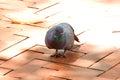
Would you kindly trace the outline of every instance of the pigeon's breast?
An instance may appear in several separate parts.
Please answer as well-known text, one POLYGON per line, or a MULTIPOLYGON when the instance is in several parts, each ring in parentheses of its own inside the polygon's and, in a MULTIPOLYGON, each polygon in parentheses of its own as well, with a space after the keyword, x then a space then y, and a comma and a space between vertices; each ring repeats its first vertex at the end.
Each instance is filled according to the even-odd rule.
POLYGON ((64 48, 66 41, 65 35, 63 35, 60 37, 56 36, 54 31, 50 31, 52 32, 48 32, 46 36, 46 40, 45 41, 48 48, 59 49, 64 49, 64 48))

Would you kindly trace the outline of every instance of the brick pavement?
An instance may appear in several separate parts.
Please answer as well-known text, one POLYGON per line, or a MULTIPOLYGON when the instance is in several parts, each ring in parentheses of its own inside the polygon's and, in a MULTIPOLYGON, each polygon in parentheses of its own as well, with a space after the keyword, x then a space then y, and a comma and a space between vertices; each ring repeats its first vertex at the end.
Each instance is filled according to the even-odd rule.
POLYGON ((74 1, 64 0, 12 0, 14 1, 8 0, 1 0, 0 3, 0 35, 0 73, 0 80, 119 80, 120 78, 120 59, 119 61, 120 55, 120 42, 119 44, 120 36, 119 38, 120 32, 120 25, 119 21, 120 17, 119 10, 120 6, 119 5, 119 1, 115 0, 114 1, 110 0, 100 0, 96 1, 92 0, 76 0, 74 1), (82 45, 76 48, 71 51, 67 51, 68 54, 65 56, 68 58, 52 58, 49 56, 55 52, 55 50, 48 49, 45 45, 44 38, 47 30, 53 25, 59 22, 62 22, 65 21, 71 24, 75 30, 75 34, 80 38, 81 43, 75 42, 75 45, 82 45))

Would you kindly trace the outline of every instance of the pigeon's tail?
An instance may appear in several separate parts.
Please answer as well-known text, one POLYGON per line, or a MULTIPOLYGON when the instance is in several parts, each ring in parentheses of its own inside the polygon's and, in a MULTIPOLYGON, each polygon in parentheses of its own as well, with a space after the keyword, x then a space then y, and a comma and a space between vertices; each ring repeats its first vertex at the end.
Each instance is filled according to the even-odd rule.
POLYGON ((78 42, 80 42, 77 36, 75 35, 74 34, 74 39, 78 42))

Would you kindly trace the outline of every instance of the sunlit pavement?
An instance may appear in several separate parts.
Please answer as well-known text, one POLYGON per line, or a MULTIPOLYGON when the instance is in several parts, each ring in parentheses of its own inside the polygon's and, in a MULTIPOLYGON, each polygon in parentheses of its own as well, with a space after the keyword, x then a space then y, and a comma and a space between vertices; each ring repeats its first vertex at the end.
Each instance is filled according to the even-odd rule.
POLYGON ((120 21, 120 0, 63 0, 9 0, 0 0, 0 80, 120 80, 120 21), (49 56, 55 52, 55 50, 48 49, 45 45, 44 40, 45 35, 47 30, 53 25, 60 22, 65 22, 69 23, 74 27, 75 33, 80 39, 80 43, 75 42, 75 45, 81 45, 81 46, 67 52, 66 58, 53 58, 49 56))

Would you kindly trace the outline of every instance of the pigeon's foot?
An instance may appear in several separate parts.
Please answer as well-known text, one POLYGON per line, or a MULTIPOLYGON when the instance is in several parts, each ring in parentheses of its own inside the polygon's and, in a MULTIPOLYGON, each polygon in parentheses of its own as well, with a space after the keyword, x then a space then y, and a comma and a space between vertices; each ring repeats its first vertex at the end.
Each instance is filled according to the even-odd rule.
POLYGON ((49 57, 55 57, 56 58, 61 57, 66 58, 66 56, 62 54, 54 54, 49 57))

